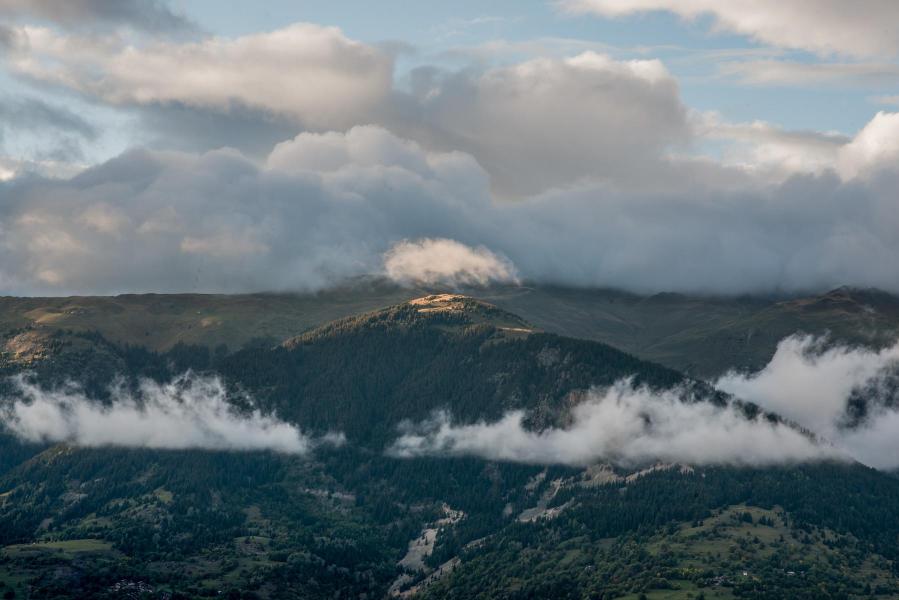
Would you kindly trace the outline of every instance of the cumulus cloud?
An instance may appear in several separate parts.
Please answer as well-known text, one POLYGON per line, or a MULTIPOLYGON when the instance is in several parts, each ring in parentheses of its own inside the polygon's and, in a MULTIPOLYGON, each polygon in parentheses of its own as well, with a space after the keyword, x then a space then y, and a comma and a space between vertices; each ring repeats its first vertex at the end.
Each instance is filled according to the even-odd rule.
POLYGON ((838 171, 845 178, 853 178, 879 170, 894 169, 899 165, 899 113, 881 111, 858 133, 852 141, 841 148, 837 164, 838 171))
POLYGON ((46 84, 58 85, 115 106, 139 106, 180 105, 228 113, 234 105, 287 116, 306 127, 347 127, 362 120, 389 91, 392 84, 392 57, 378 48, 348 39, 338 28, 299 23, 275 31, 232 38, 210 37, 191 42, 159 41, 143 46, 130 45, 118 36, 82 36, 60 33, 48 28, 28 26, 16 28, 6 61, 12 73, 46 84))
POLYGON ((453 240, 443 239, 424 239, 416 241, 403 241, 396 244, 385 254, 384 261, 385 272, 390 279, 404 285, 413 284, 440 285, 455 288, 463 286, 484 286, 491 283, 518 283, 515 267, 508 260, 483 247, 472 248, 453 240))
MULTIPOLYGON (((239 412, 228 402, 226 390, 219 379, 184 375, 167 384, 143 381, 137 395, 116 389, 109 406, 90 400, 79 390, 69 388, 46 390, 20 377, 15 379, 20 397, 5 399, 0 409, 0 424, 19 438, 33 442, 63 442, 87 447, 111 446, 164 449, 267 450, 292 454, 305 454, 315 442, 301 433, 296 427, 255 409, 239 412)), ((326 441, 340 444, 340 436, 332 436, 326 441)))
POLYGON ((795 174, 835 172, 845 181, 870 177, 875 173, 889 170, 896 171, 899 161, 899 113, 880 111, 854 136, 848 137, 836 132, 790 131, 762 121, 747 123, 735 123, 724 121, 717 113, 696 113, 692 120, 695 135, 705 140, 722 140, 728 142, 723 149, 722 163, 738 167, 755 175, 779 175, 780 180, 795 174))
POLYGON ((572 423, 566 428, 531 431, 524 427, 524 412, 511 412, 495 423, 453 425, 447 413, 438 414, 432 421, 416 425, 406 424, 406 430, 388 450, 389 454, 400 457, 431 455, 468 455, 497 460, 531 463, 555 463, 581 466, 599 462, 609 462, 625 466, 634 466, 658 461, 686 463, 693 465, 771 465, 839 457, 838 453, 795 429, 761 416, 749 418, 733 405, 721 407, 705 402, 687 402, 678 391, 654 392, 644 388, 634 388, 629 381, 622 381, 607 390, 594 390, 585 401, 572 410, 572 423))
POLYGON ((676 81, 659 60, 617 60, 591 50, 566 58, 543 57, 500 67, 454 71, 432 67, 415 68, 406 85, 394 81, 392 55, 382 48, 351 40, 338 29, 300 23, 278 30, 232 38, 212 37, 196 41, 136 45, 116 36, 80 36, 60 33, 48 28, 23 26, 12 29, 6 61, 11 72, 37 82, 62 87, 108 105, 137 109, 145 123, 166 134, 165 148, 179 147, 206 150, 229 144, 248 152, 280 131, 282 138, 303 131, 320 132, 378 123, 434 151, 463 151, 473 156, 490 173, 493 191, 504 196, 520 196, 583 180, 618 180, 636 185, 655 181, 653 174, 669 146, 688 143, 690 135, 686 110, 676 81))
MULTIPOLYGON (((304 133, 276 147, 263 165, 231 149, 198 154, 134 150, 68 180, 14 179, 0 184, 0 271, 5 293, 94 293, 200 291, 317 290, 353 276, 384 272, 383 255, 403 240, 446 239, 508 259, 521 279, 547 283, 618 287, 641 292, 666 291, 728 293, 813 290, 849 285, 898 291, 899 218, 894 191, 898 173, 889 160, 889 140, 869 142, 857 160, 858 175, 844 180, 828 170, 813 176, 793 176, 774 184, 748 176, 746 170, 688 161, 671 163, 678 176, 664 191, 638 191, 595 182, 548 191, 517 202, 496 201, 490 192, 489 175, 472 156, 458 152, 435 152, 374 125, 339 133, 304 133)), ((889 129, 892 119, 880 118, 871 127, 889 129)))
POLYGON ((891 0, 866 0, 861 3, 848 3, 841 0, 757 0, 753 2, 723 2, 716 0, 561 0, 560 4, 565 10, 576 13, 592 13, 607 17, 619 17, 655 11, 666 11, 690 20, 705 15, 713 17, 716 29, 748 36, 760 42, 786 48, 804 49, 821 54, 837 53, 858 56, 899 54, 899 34, 893 27, 884 27, 883 23, 895 23, 899 18, 899 6, 891 0))
POLYGON ((456 153, 430 153, 379 128, 358 128, 346 134, 304 134, 273 152, 269 167, 262 167, 235 151, 223 150, 199 155, 165 152, 134 151, 87 171, 68 181, 25 180, 8 182, 0 192, 4 199, 0 212, 0 245, 5 251, 0 270, 11 289, 58 293, 62 291, 96 292, 214 290, 233 292, 255 289, 315 290, 350 276, 382 272, 382 254, 398 241, 426 237, 448 237, 476 247, 479 234, 465 230, 490 208, 484 172, 471 157, 456 153), (307 161, 335 139, 344 154, 330 165, 313 165, 307 161))
POLYGON ((877 350, 827 345, 825 341, 803 335, 782 340, 768 365, 756 374, 728 373, 716 383, 717 387, 791 419, 832 441, 860 461, 875 467, 895 469, 899 466, 899 414, 896 401, 897 388, 879 384, 899 366, 899 345, 877 350), (859 423, 852 422, 849 408, 854 394, 867 406, 863 418, 859 423))
POLYGON ((444 150, 460 150, 473 155, 490 174, 495 191, 504 196, 520 196, 583 180, 620 180, 634 184, 653 180, 657 162, 670 146, 688 142, 689 130, 686 107, 681 102, 677 82, 659 60, 617 60, 589 50, 569 58, 539 58, 478 73, 421 69, 412 75, 412 102, 397 104, 403 115, 389 114, 384 123, 406 136, 419 140, 427 146, 444 150))

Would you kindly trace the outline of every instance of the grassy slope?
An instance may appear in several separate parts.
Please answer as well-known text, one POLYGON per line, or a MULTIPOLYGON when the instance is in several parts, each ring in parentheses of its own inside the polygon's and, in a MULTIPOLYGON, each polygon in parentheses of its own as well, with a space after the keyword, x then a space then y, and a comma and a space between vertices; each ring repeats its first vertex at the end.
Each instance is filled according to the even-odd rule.
POLYGON ((404 301, 416 296, 416 292, 390 287, 366 287, 349 293, 338 290, 315 295, 283 294, 220 295, 200 294, 154 294, 101 297, 25 298, 0 297, 0 332, 29 326, 38 330, 69 329, 75 331, 98 331, 112 342, 144 345, 152 349, 164 351, 179 342, 214 346, 225 344, 234 351, 253 339, 270 339, 276 343, 325 322, 404 301))

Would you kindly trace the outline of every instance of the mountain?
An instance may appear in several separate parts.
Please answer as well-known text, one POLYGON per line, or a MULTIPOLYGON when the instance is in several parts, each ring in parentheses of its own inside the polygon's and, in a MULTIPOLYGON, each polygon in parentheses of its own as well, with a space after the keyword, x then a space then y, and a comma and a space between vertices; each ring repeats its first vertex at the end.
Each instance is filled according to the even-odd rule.
MULTIPOLYGON (((637 295, 613 290, 565 288, 546 286, 495 286, 464 291, 528 320, 546 332, 603 342, 632 354, 698 377, 715 378, 730 369, 756 370, 767 364, 780 340, 794 334, 830 335, 834 341, 875 346, 892 343, 899 334, 899 297, 875 290, 840 288, 821 295, 785 297, 715 297, 674 294, 637 295)), ((248 345, 275 344, 330 321, 391 305, 440 290, 407 289, 376 280, 357 282, 344 288, 316 294, 257 294, 245 295, 159 294, 61 298, 0 298, 0 334, 4 341, 0 357, 27 362, 30 356, 46 346, 50 335, 58 331, 97 332, 113 343, 139 345, 155 351, 168 351, 177 344, 202 345, 230 353, 248 345)))
POLYGON ((356 439, 379 442, 392 438, 401 420, 425 420, 437 409, 448 409, 462 422, 497 419, 510 410, 528 409, 533 425, 540 427, 560 422, 582 392, 595 385, 610 385, 621 378, 633 376, 635 385, 646 384, 661 389, 684 383, 684 378, 675 371, 637 359, 603 344, 545 333, 519 317, 487 303, 459 295, 441 294, 419 298, 396 306, 337 321, 295 337, 270 350, 246 349, 225 358, 217 371, 252 391, 265 407, 314 431, 339 430, 356 439))
POLYGON ((768 363, 781 339, 796 334, 827 335, 834 341, 878 347, 895 342, 899 334, 899 297, 882 291, 841 288, 820 295, 785 298, 769 297, 713 297, 667 293, 643 296, 610 290, 588 290, 548 287, 492 288, 479 296, 559 334, 601 341, 641 357, 696 376, 715 378, 730 369, 758 370, 768 363))
MULTIPOLYGON (((568 466, 518 463, 455 455, 403 457, 385 451, 409 423, 425 421, 444 409, 456 424, 492 423, 514 409, 524 411, 530 432, 566 426, 592 386, 608 386, 624 378, 657 391, 679 386, 692 401, 722 406, 732 401, 698 380, 595 341, 560 336, 499 304, 456 294, 431 294, 294 331, 276 343, 255 342, 237 351, 216 351, 207 345, 174 344, 163 352, 90 332, 32 328, 49 337, 4 364, 6 375, 20 374, 47 391, 73 381, 99 410, 112 410, 147 379, 166 385, 184 372, 221 379, 235 410, 245 412, 247 399, 320 441, 329 433, 343 432, 345 443, 315 443, 307 455, 260 451, 88 447, 49 442, 24 444, 9 435, 0 436, 0 591, 15 597, 279 598, 490 597, 521 598, 713 597, 730 598, 860 598, 897 596, 899 479, 858 464, 826 461, 771 467, 656 464, 568 466)), ((5 380, 4 403, 18 394, 15 380, 5 380)), ((746 417, 756 414, 750 405, 740 405, 746 417)))

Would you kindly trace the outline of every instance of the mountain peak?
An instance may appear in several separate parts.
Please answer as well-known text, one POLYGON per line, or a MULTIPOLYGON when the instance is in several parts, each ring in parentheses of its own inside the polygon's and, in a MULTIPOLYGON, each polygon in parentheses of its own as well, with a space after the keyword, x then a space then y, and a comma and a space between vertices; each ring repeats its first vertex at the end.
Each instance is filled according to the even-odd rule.
POLYGON ((410 300, 404 306, 412 308, 418 317, 449 317, 455 320, 461 325, 485 324, 494 326, 502 330, 513 331, 521 333, 528 333, 538 330, 522 318, 485 301, 461 294, 441 293, 421 297, 410 300))
POLYGON ((504 336, 511 335, 515 337, 541 331, 522 318, 486 302, 466 295, 449 293, 439 293, 420 297, 363 314, 334 321, 283 342, 287 348, 325 337, 339 336, 365 328, 376 327, 406 327, 413 326, 436 327, 444 331, 461 331, 470 326, 481 325, 493 327, 504 336))
POLYGON ((407 304, 418 307, 418 313, 441 312, 455 312, 464 311, 468 305, 475 304, 488 304, 460 294, 452 294, 444 293, 442 294, 435 294, 421 297, 410 300, 407 304))

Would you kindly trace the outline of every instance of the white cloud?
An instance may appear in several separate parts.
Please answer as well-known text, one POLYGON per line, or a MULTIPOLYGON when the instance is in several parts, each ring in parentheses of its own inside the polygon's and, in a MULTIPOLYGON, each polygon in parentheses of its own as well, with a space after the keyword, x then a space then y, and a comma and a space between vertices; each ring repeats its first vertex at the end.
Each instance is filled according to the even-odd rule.
POLYGON ((830 171, 836 172, 843 180, 870 179, 879 172, 897 170, 899 163, 899 113, 880 111, 852 138, 834 132, 790 131, 762 121, 747 123, 728 123, 715 113, 702 113, 694 115, 693 122, 694 132, 698 139, 721 140, 726 143, 721 160, 723 164, 739 167, 765 179, 782 180, 794 174, 818 174, 830 171))
POLYGON ((719 69, 722 74, 735 77, 742 83, 753 85, 769 85, 799 87, 848 84, 877 86, 894 85, 899 81, 899 65, 892 63, 862 62, 847 63, 805 62, 782 60, 750 60, 725 62, 720 65, 719 69))
POLYGON ((427 177, 432 169, 432 162, 441 160, 438 153, 430 154, 423 150, 417 143, 397 137, 380 127, 368 125, 355 127, 346 132, 301 133, 293 139, 277 144, 269 155, 266 164, 268 168, 288 173, 307 172, 328 174, 337 172, 349 165, 364 167, 393 167, 427 177))
POLYGON ((854 139, 840 150, 837 166, 839 173, 845 178, 851 178, 865 175, 879 170, 894 169, 899 165, 899 113, 881 111, 856 135, 854 139))
POLYGON ((899 4, 891 0, 867 0, 856 2, 841 0, 756 0, 751 2, 710 0, 561 0, 560 4, 565 10, 576 13, 593 13, 606 17, 619 17, 655 11, 667 11, 689 20, 706 15, 713 17, 715 29, 748 36, 760 42, 781 47, 809 50, 821 54, 837 53, 856 56, 895 55, 899 52, 899 31, 883 24, 899 22, 899 4))
POLYGON ((148 46, 131 46, 115 35, 82 37, 62 34, 46 28, 18 27, 6 60, 12 72, 41 82, 63 86, 113 105, 160 105, 173 104, 227 112, 237 105, 290 117, 307 127, 347 127, 365 117, 391 90, 393 65, 391 57, 379 49, 349 39, 337 28, 300 23, 271 32, 247 35, 231 39, 212 37, 196 42, 156 42, 148 46))
POLYGON ((824 133, 813 131, 789 131, 763 121, 756 121, 749 123, 732 123, 725 121, 715 113, 698 114, 694 121, 696 135, 702 138, 727 142, 722 159, 723 163, 752 170, 758 174, 768 171, 782 179, 796 173, 820 173, 834 168, 841 149, 851 140, 839 133, 824 133))
MULTIPOLYGON (((158 129, 164 123, 166 149, 184 137, 206 149, 226 145, 247 149, 277 133, 285 137, 301 131, 321 132, 372 124, 387 127, 435 152, 463 151, 475 157, 490 174, 493 190, 505 196, 519 196, 582 180, 608 180, 640 185, 652 184, 661 157, 670 146, 689 142, 687 111, 681 101, 677 83, 659 60, 617 60, 591 50, 566 58, 540 58, 490 69, 451 71, 427 67, 412 71, 410 86, 394 84, 393 59, 385 50, 349 39, 336 29, 297 23, 279 30, 232 38, 210 37, 197 42, 158 42, 142 46, 130 45, 116 35, 80 37, 38 27, 17 27, 6 62, 11 72, 46 85, 55 85, 112 106, 134 108, 158 129)), ((327 152, 328 139, 322 137, 319 150, 327 152)))
POLYGON ((761 465, 791 463, 840 456, 829 447, 816 442, 793 428, 761 417, 750 419, 733 406, 718 407, 706 402, 688 402, 677 391, 653 392, 644 388, 635 388, 626 380, 604 391, 596 390, 572 411, 572 424, 562 430, 553 428, 538 432, 525 429, 523 412, 511 412, 497 422, 453 426, 447 414, 441 413, 431 422, 406 426, 406 430, 387 451, 394 456, 409 457, 428 455, 472 455, 488 459, 532 463, 557 463, 581 466, 603 461, 632 466, 660 461, 702 465, 724 464, 735 465, 761 465))
POLYGON ((415 241, 404 241, 394 244, 385 255, 384 262, 385 272, 390 279, 402 284, 444 285, 453 288, 475 285, 483 286, 493 283, 518 283, 516 272, 511 262, 483 247, 472 248, 453 240, 443 239, 424 239, 415 241))
POLYGON ((451 73, 427 69, 414 73, 410 104, 400 104, 403 114, 389 113, 384 119, 388 126, 428 147, 469 152, 489 172, 495 192, 503 196, 517 197, 586 180, 607 180, 645 186, 655 182, 660 159, 669 147, 689 141, 687 110, 680 100, 678 84, 659 60, 616 60, 590 50, 570 58, 539 58, 478 73, 451 73))
MULTIPOLYGON (((76 389, 45 390, 19 377, 15 380, 21 397, 6 399, 0 409, 0 423, 16 436, 31 442, 63 442, 81 446, 114 446, 165 449, 266 450, 294 454, 305 454, 315 442, 306 437, 294 426, 253 408, 240 413, 229 403, 223 384, 216 378, 203 378, 186 374, 167 384, 142 381, 138 395, 133 395, 121 389, 114 390, 112 402, 108 405, 89 399, 76 389)), ((339 438, 331 436, 330 443, 339 442, 339 438)))
POLYGON ((791 419, 830 440, 860 461, 872 466, 891 469, 899 467, 899 413, 893 395, 898 391, 875 385, 886 373, 899 367, 899 345, 877 350, 826 345, 825 341, 803 336, 787 338, 780 343, 774 356, 766 367, 754 374, 730 373, 718 380, 717 387, 791 419), (861 393, 868 406, 868 416, 857 426, 847 426, 849 400, 853 393, 861 393))

